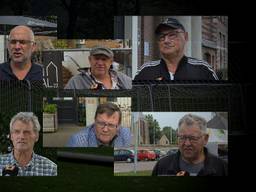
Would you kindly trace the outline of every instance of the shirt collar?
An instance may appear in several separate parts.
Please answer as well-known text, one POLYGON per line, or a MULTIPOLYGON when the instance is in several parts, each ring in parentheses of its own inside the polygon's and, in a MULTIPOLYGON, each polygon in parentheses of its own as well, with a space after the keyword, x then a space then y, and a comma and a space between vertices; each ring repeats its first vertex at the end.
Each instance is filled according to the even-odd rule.
POLYGON ((95 127, 95 124, 91 125, 93 126, 92 130, 95 136, 96 142, 98 147, 114 147, 114 145, 115 141, 118 136, 118 131, 117 133, 110 142, 109 144, 105 144, 101 142, 101 141, 97 139, 95 127))
MULTIPOLYGON (((110 89, 120 89, 120 87, 118 85, 118 81, 117 72, 114 72, 116 71, 110 69, 109 72, 111 78, 112 84, 112 88, 110 89)), ((90 76, 93 81, 94 84, 91 86, 96 88, 100 85, 102 89, 106 89, 106 88, 103 83, 96 78, 91 72, 89 69, 87 72, 86 72, 88 76, 90 76)))
MULTIPOLYGON (((26 75, 24 79, 25 80, 30 78, 31 76, 36 75, 39 73, 42 73, 42 68, 37 66, 35 66, 39 64, 30 63, 32 64, 30 69, 26 75)), ((3 66, 2 70, 6 73, 11 77, 13 78, 11 79, 17 79, 18 81, 18 78, 16 76, 13 72, 10 65, 10 62, 6 62, 2 64, 3 66)))
POLYGON ((9 75, 12 76, 16 77, 13 73, 10 66, 10 62, 6 62, 2 64, 3 66, 2 70, 9 75))
POLYGON ((157 80, 175 80, 175 76, 184 66, 187 61, 187 57, 184 55, 179 62, 176 70, 174 74, 173 72, 174 79, 171 79, 170 74, 167 67, 166 63, 162 57, 160 61, 161 65, 160 72, 163 76, 158 78, 157 80))
MULTIPOLYGON (((11 165, 17 164, 16 165, 20 166, 18 162, 14 157, 14 153, 12 150, 10 158, 10 160, 11 165)), ((27 167, 34 165, 35 163, 36 154, 33 152, 32 153, 32 158, 31 159, 26 166, 27 167)))

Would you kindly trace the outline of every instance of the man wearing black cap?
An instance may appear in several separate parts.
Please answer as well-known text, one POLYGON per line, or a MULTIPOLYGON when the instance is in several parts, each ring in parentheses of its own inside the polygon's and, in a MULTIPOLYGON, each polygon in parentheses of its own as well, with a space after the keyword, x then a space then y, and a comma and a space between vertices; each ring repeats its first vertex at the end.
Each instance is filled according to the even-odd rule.
POLYGON ((132 87, 132 79, 126 75, 120 72, 115 71, 111 69, 111 66, 113 62, 114 55, 111 49, 104 47, 96 47, 90 51, 89 61, 90 63, 90 70, 85 71, 81 71, 81 73, 77 75, 76 75, 69 80, 65 88, 66 89, 131 89, 132 87))
POLYGON ((188 40, 188 34, 185 29, 183 25, 176 19, 172 18, 168 18, 168 19, 158 25, 155 31, 156 37, 157 35, 159 49, 162 57, 159 61, 152 61, 141 66, 134 80, 158 80, 162 81, 177 80, 218 80, 217 76, 211 67, 207 62, 193 58, 185 56, 184 53, 185 49, 185 45, 188 40))

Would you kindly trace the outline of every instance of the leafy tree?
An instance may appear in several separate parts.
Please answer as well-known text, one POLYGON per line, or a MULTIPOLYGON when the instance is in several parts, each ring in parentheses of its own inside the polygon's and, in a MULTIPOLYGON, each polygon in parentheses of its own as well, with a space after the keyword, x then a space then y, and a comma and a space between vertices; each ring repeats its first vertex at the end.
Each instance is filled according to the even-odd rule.
POLYGON ((56 39, 58 40, 53 40, 52 43, 55 49, 64 49, 68 48, 68 41, 65 39, 56 39))
POLYGON ((161 134, 160 127, 158 121, 154 119, 152 115, 146 115, 145 118, 148 124, 149 129, 150 143, 151 144, 156 144, 159 139, 161 138, 161 134))
POLYGON ((6 115, 4 115, 0 113, 0 153, 6 153, 7 151, 8 146, 10 146, 10 144, 9 140, 7 136, 9 133, 9 128, 8 121, 6 121, 10 118, 6 115))
POLYGON ((176 130, 169 126, 165 126, 162 130, 162 132, 161 130, 162 135, 166 135, 166 136, 169 140, 171 144, 176 144, 177 142, 177 130, 176 130), (172 135, 172 139, 171 141, 171 137, 172 135))

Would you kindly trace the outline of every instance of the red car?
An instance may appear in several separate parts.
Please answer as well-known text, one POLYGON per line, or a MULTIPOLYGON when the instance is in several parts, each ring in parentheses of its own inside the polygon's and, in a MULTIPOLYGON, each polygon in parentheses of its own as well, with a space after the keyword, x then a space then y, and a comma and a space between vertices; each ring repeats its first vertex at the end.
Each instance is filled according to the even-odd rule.
POLYGON ((137 154, 138 160, 147 160, 145 161, 150 160, 155 160, 157 158, 155 152, 150 150, 144 149, 142 150, 138 150, 137 154))

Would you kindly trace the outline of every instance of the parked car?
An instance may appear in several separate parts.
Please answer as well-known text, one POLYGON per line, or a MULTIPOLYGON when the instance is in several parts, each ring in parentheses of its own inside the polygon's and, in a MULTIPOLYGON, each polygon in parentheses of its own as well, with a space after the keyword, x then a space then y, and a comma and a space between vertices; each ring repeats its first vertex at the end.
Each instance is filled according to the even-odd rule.
POLYGON ((134 160, 134 151, 129 149, 115 149, 114 152, 114 161, 120 161, 133 162, 134 160))
POLYGON ((147 149, 142 149, 137 151, 138 155, 137 153, 138 157, 138 160, 147 160, 145 161, 150 160, 156 160, 156 156, 155 152, 147 149))

